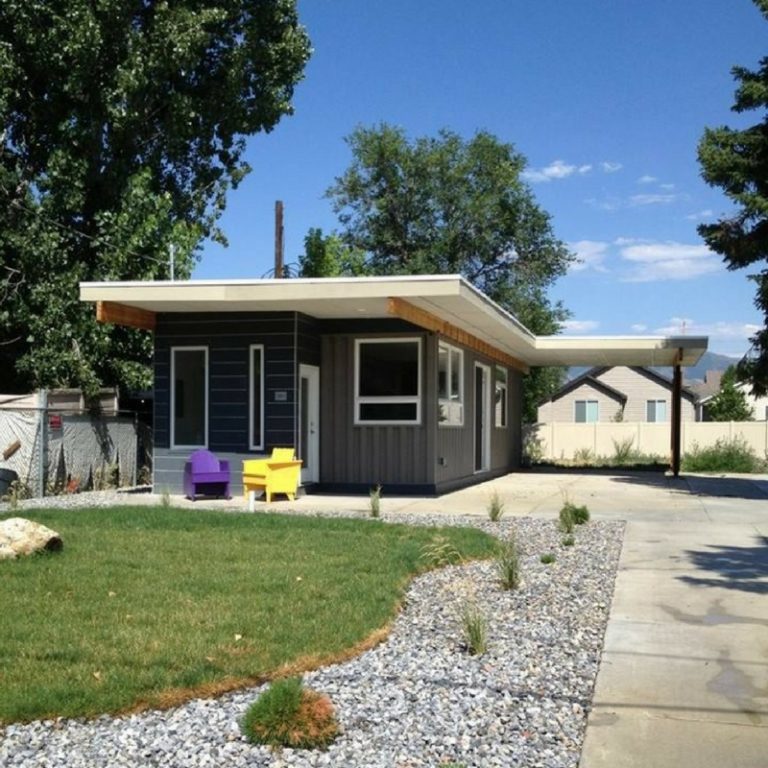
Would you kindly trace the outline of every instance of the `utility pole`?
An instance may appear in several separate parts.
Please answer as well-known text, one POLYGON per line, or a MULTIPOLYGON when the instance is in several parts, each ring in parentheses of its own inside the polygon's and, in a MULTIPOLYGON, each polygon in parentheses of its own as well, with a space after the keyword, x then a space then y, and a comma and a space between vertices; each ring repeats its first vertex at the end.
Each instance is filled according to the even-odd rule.
POLYGON ((284 277, 284 266, 283 262, 284 256, 284 239, 283 216, 283 202, 279 200, 275 202, 275 267, 274 274, 275 278, 280 279, 284 277))

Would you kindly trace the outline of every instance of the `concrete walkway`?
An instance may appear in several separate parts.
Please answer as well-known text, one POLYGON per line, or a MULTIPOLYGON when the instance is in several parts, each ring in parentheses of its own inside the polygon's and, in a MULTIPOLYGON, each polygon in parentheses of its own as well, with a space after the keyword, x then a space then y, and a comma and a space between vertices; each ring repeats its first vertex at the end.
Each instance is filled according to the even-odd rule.
MULTIPOLYGON (((419 512, 485 515, 489 499, 494 490, 505 500, 507 514, 555 517, 565 498, 588 505, 594 519, 626 519, 626 534, 580 768, 768 768, 768 477, 749 476, 668 478, 652 473, 622 474, 532 472, 518 473, 435 499, 394 498, 382 495, 383 513, 419 512)), ((271 508, 368 510, 368 501, 365 497, 307 496, 292 504, 274 503, 271 508)))

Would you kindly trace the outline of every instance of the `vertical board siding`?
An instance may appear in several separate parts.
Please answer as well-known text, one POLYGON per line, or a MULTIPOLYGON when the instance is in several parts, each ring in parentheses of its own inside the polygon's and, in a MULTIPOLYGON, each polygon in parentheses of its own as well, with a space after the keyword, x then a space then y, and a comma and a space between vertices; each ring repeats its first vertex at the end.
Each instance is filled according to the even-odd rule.
POLYGON ((435 483, 428 433, 434 428, 435 411, 433 390, 428 372, 434 365, 434 347, 426 342, 422 346, 422 423, 418 425, 384 425, 358 426, 354 424, 354 338, 370 338, 374 335, 357 336, 345 335, 324 335, 322 341, 321 404, 323 415, 327 417, 321 430, 321 483, 329 485, 422 485, 435 483))

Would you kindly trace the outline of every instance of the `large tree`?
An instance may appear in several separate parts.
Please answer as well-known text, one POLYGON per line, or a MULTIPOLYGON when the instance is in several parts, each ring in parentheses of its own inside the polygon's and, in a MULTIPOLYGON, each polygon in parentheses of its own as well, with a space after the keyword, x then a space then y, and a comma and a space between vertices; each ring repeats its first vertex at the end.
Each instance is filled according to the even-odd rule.
MULTIPOLYGON (((548 214, 541 209, 521 176, 527 161, 512 146, 483 131, 466 140, 446 129, 436 136, 410 140, 402 129, 385 124, 370 128, 359 127, 346 139, 352 151, 352 163, 327 191, 341 224, 340 236, 349 247, 366 253, 368 270, 374 274, 461 273, 538 335, 557 333, 568 314, 563 306, 548 299, 547 288, 566 271, 573 258, 562 242, 555 237, 548 214)), ((560 386, 564 372, 559 369, 538 369, 526 380, 524 417, 535 420, 536 404, 560 386)))
POLYGON ((709 420, 717 422, 732 421, 753 421, 752 410, 748 403, 744 392, 738 386, 736 366, 730 366, 722 375, 719 391, 711 399, 706 407, 709 420))
POLYGON ((292 94, 309 56, 309 41, 297 18, 294 0, 5 0, 0 5, 0 389, 74 384, 92 390, 101 383, 136 386, 147 382, 149 341, 143 332, 96 325, 92 307, 79 304, 77 284, 81 280, 160 279, 169 277, 168 251, 174 248, 176 277, 188 277, 204 238, 224 239, 216 226, 228 189, 236 186, 250 170, 243 160, 245 136, 273 129, 282 116, 290 114, 292 94))
MULTIPOLYGON (((757 71, 735 66, 732 71, 738 83, 733 110, 738 113, 755 112, 762 113, 762 120, 747 128, 739 130, 727 127, 707 128, 697 150, 703 178, 711 185, 720 187, 736 206, 736 210, 716 223, 700 225, 698 230, 711 249, 723 255, 729 269, 735 270, 754 265, 757 271, 748 277, 758 285, 755 304, 765 315, 765 326, 751 338, 752 350, 738 365, 739 377, 751 382, 754 395, 768 394, 768 110, 768 57, 763 57, 757 71)), ((760 11, 768 20, 768 0, 755 0, 760 11)))

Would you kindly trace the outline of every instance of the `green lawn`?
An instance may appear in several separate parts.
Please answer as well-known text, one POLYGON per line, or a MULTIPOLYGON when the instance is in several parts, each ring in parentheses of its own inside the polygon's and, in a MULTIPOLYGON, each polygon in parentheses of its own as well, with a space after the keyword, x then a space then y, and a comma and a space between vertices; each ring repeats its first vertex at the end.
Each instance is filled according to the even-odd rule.
POLYGON ((432 529, 385 524, 370 520, 346 520, 181 510, 143 506, 106 509, 24 511, 24 516, 56 529, 65 541, 62 553, 0 562, 0 722, 114 712, 144 705, 164 705, 198 693, 212 692, 265 677, 287 663, 307 664, 339 655, 363 641, 392 618, 411 576, 420 570, 422 548, 441 534, 467 557, 489 556, 495 540, 474 529, 432 529))

